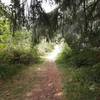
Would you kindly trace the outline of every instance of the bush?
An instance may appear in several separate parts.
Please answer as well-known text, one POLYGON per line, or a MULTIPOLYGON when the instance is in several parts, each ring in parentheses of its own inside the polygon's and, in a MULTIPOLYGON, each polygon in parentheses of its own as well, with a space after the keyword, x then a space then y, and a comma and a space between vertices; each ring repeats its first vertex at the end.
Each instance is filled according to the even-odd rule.
POLYGON ((34 63, 39 60, 39 56, 36 50, 34 48, 32 51, 28 51, 22 50, 24 51, 21 50, 13 49, 9 51, 7 50, 3 51, 0 55, 0 63, 3 64, 3 63, 7 64, 5 63, 10 64, 27 64, 34 63))
POLYGON ((0 65, 0 79, 5 79, 9 78, 14 75, 18 72, 19 72, 20 69, 22 69, 22 65, 13 65, 4 64, 0 65))
POLYGON ((93 77, 92 80, 96 80, 94 81, 100 83, 100 63, 98 63, 94 65, 91 70, 91 76, 93 77))
POLYGON ((86 65, 86 66, 90 66, 95 65, 95 64, 100 62, 100 56, 98 55, 100 55, 99 51, 88 49, 86 49, 82 51, 77 51, 77 52, 73 50, 69 49, 67 48, 69 47, 64 47, 63 51, 59 56, 57 61, 60 62, 65 63, 69 63, 73 65, 73 66, 77 66, 78 67, 86 65))
POLYGON ((97 63, 98 63, 97 55, 97 51, 91 50, 84 50, 76 53, 75 51, 73 54, 73 59, 72 59, 74 64, 79 67, 82 66, 86 65, 87 67, 87 65, 91 66, 97 63))
POLYGON ((62 76, 64 80, 63 81, 63 87, 65 99, 66 98, 70 100, 96 100, 96 98, 99 98, 100 88, 100 84, 99 86, 100 82, 100 54, 99 50, 94 50, 86 49, 82 51, 75 51, 69 50, 65 48, 64 47, 63 51, 58 58, 58 60, 57 60, 60 67, 59 67, 62 71, 63 72, 62 76))
POLYGON ((69 45, 65 45, 62 51, 59 55, 57 61, 58 63, 62 63, 69 62, 70 59, 68 59, 72 57, 72 50, 67 46, 69 45))
POLYGON ((5 79, 10 77, 14 75, 18 72, 23 68, 23 65, 31 64, 36 63, 40 60, 39 57, 38 53, 37 53, 36 49, 32 49, 31 51, 27 51, 23 50, 23 51, 15 49, 13 49, 9 51, 7 50, 1 52, 3 53, 0 53, 0 79, 5 79))

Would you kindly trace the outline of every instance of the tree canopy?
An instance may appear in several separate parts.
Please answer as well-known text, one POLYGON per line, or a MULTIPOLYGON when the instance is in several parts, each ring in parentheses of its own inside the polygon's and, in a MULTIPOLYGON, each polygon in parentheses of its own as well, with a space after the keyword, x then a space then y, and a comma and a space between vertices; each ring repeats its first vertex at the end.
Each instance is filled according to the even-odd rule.
POLYGON ((13 33, 13 37, 16 30, 21 30, 22 27, 26 27, 27 29, 32 31, 33 35, 32 34, 33 40, 33 42, 37 43, 42 39, 40 38, 44 37, 48 40, 52 40, 55 35, 60 33, 65 40, 71 47, 75 49, 76 48, 80 50, 81 49, 88 47, 99 47, 100 37, 100 33, 99 35, 100 29, 100 12, 99 14, 100 8, 100 0, 46 0, 49 1, 51 5, 55 2, 58 6, 58 7, 51 12, 50 13, 46 13, 42 7, 42 4, 43 0, 31 0, 30 4, 31 5, 27 6, 27 0, 11 0, 11 4, 9 6, 5 6, 4 4, 0 2, 0 15, 1 17, 4 16, 8 18, 11 24, 11 30, 13 33))

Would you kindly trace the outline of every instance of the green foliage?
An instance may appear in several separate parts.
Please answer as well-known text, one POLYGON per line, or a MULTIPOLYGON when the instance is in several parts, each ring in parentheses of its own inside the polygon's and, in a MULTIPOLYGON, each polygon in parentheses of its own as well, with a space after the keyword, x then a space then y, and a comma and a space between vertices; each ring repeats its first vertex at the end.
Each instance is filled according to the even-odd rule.
POLYGON ((7 18, 1 17, 0 20, 0 35, 5 34, 9 34, 10 32, 9 27, 10 29, 10 25, 8 24, 10 24, 7 18))
POLYGON ((0 50, 1 52, 7 47, 6 44, 4 44, 0 43, 0 50))
POLYGON ((99 50, 91 49, 87 49, 80 51, 74 51, 70 49, 69 50, 67 45, 67 47, 65 46, 64 50, 62 52, 58 58, 57 61, 58 65, 59 63, 59 68, 62 70, 63 74, 63 79, 65 79, 61 82, 63 82, 63 87, 65 98, 65 100, 67 99, 70 100, 95 100, 99 98, 100 88, 99 90, 100 86, 100 60, 99 59, 100 55, 99 57, 100 52, 99 50))
POLYGON ((98 58, 97 57, 97 51, 88 49, 78 52, 74 52, 73 55, 72 59, 74 64, 79 67, 82 66, 87 65, 85 66, 90 65, 88 66, 92 65, 91 66, 99 62, 98 58))
POLYGON ((59 7, 61 7, 62 17, 61 23, 62 25, 61 29, 63 33, 63 38, 64 36, 65 40, 69 45, 72 49, 77 49, 77 51, 81 51, 79 50, 87 48, 92 48, 96 47, 99 48, 100 46, 99 42, 100 40, 100 27, 99 29, 100 23, 100 19, 99 14, 100 6, 99 8, 100 2, 100 0, 91 1, 89 0, 60 0, 59 2, 61 6, 59 7))
POLYGON ((22 51, 25 50, 30 50, 31 48, 31 43, 32 45, 31 40, 31 33, 26 30, 21 30, 23 31, 18 31, 15 33, 15 37, 13 37, 12 36, 10 45, 11 49, 13 48, 14 49, 18 49, 22 51))
POLYGON ((77 68, 70 66, 72 65, 62 63, 62 64, 60 63, 59 67, 61 70, 63 74, 63 87, 65 99, 66 100, 66 99, 71 100, 95 100, 99 98, 100 89, 99 91, 100 85, 99 87, 100 81, 100 65, 99 63, 98 67, 91 67, 91 66, 86 68, 86 65, 85 67, 77 68))
POLYGON ((21 31, 16 31, 15 36, 16 37, 13 37, 11 32, 10 31, 10 27, 9 27, 10 25, 9 20, 6 18, 2 17, 1 19, 0 17, 0 79, 5 79, 10 77, 19 72, 22 67, 20 66, 25 65, 37 63, 40 59, 37 48, 31 48, 32 43, 31 42, 31 34, 30 32, 26 30, 26 28, 21 31))
POLYGON ((43 41, 38 45, 37 46, 38 50, 40 55, 43 56, 48 53, 52 51, 54 47, 54 44, 50 42, 43 41))
POLYGON ((6 51, 8 50, 3 51, 0 55, 0 63, 3 64, 1 63, 15 64, 26 64, 35 63, 37 60, 38 62, 39 56, 36 50, 35 49, 31 51, 26 51, 24 50, 22 51, 18 49, 12 49, 14 50, 6 51))
POLYGON ((31 48, 32 43, 31 42, 31 33, 23 29, 23 31, 18 31, 15 33, 15 37, 12 37, 12 33, 9 32, 9 24, 6 28, 5 26, 5 31, 4 28, 5 25, 6 27, 6 23, 1 23, 0 24, 1 25, 3 26, 1 27, 0 27, 2 30, 2 34, 0 36, 0 79, 5 79, 9 78, 14 75, 18 73, 22 68, 23 65, 25 65, 37 63, 41 60, 40 59, 38 52, 38 49, 34 47, 35 48, 31 48), (3 25, 1 24, 5 24, 3 25))
POLYGON ((4 79, 9 78, 19 72, 23 67, 23 65, 27 65, 37 63, 40 61, 40 58, 37 52, 37 49, 32 49, 32 51, 28 52, 30 51, 24 51, 26 50, 22 51, 13 49, 14 50, 9 51, 5 50, 6 51, 3 50, 1 54, 0 52, 0 79, 4 79))
POLYGON ((71 51, 70 53, 66 47, 65 47, 63 51, 58 58, 57 63, 59 64, 59 68, 62 70, 63 74, 63 87, 65 98, 67 98, 69 100, 97 100, 95 99, 99 98, 99 94, 100 90, 99 91, 100 85, 99 87, 100 81, 100 61, 98 60, 98 56, 96 55, 100 54, 96 51, 92 50, 86 50, 79 52, 76 53, 75 51, 73 52, 71 51))
POLYGON ((7 79, 16 74, 22 69, 22 65, 14 65, 4 64, 0 64, 0 79, 7 79))
POLYGON ((100 59, 99 56, 99 50, 94 50, 96 49, 92 50, 94 49, 85 49, 81 51, 71 50, 72 49, 67 46, 65 46, 62 52, 59 56, 57 60, 58 62, 65 63, 69 63, 74 66, 79 67, 86 65, 87 66, 91 66, 95 65, 95 64, 100 62, 99 59, 100 59))
POLYGON ((66 44, 64 45, 66 46, 64 46, 62 51, 58 56, 57 62, 62 63, 64 63, 68 61, 72 55, 72 51, 70 47, 66 44))
POLYGON ((96 80, 94 81, 100 83, 100 63, 98 63, 94 65, 90 71, 90 75, 88 76, 92 76, 92 79, 90 78, 92 80, 96 80))

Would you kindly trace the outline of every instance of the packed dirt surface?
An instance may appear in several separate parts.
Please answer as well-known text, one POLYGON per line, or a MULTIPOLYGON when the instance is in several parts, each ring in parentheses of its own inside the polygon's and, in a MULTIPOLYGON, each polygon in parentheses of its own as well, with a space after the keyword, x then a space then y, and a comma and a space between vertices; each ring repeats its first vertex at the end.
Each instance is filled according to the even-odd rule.
POLYGON ((41 65, 36 69, 38 80, 36 84, 35 83, 34 87, 30 92, 26 93, 25 98, 24 96, 25 100, 63 100, 62 88, 61 83, 61 79, 60 74, 57 68, 55 63, 51 61, 47 61, 47 62, 42 65, 41 65))

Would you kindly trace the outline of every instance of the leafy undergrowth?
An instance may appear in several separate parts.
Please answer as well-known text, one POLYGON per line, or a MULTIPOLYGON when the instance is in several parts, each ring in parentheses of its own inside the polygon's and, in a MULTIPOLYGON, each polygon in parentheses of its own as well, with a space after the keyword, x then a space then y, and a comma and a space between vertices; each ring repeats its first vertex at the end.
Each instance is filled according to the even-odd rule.
POLYGON ((10 78, 14 75, 15 75, 23 69, 27 67, 24 65, 19 65, 21 64, 17 65, 13 65, 3 64, 1 65, 0 66, 0 79, 2 80, 6 80, 10 78))
POLYGON ((63 63, 64 64, 59 64, 59 68, 60 68, 63 74, 62 76, 63 78, 63 86, 65 98, 68 100, 99 100, 100 98, 100 76, 98 76, 100 73, 100 69, 99 65, 98 67, 96 66, 92 68, 91 67, 85 68, 87 67, 76 68, 69 66, 68 65, 63 63))
POLYGON ((26 92, 30 91, 33 87, 37 80, 36 74, 35 70, 38 65, 32 65, 34 66, 29 66, 25 69, 24 69, 21 71, 16 75, 12 77, 13 78, 5 81, 0 81, 0 100, 25 100, 24 96, 26 95, 26 92))
POLYGON ((76 54, 72 52, 69 48, 64 48, 63 52, 60 54, 56 62, 57 62, 58 65, 60 70, 61 70, 63 75, 62 74, 63 80, 62 79, 64 93, 65 99, 66 100, 100 100, 100 64, 98 60, 96 60, 97 56, 96 55, 95 56, 96 52, 84 51, 77 54, 76 52, 76 54))
POLYGON ((31 51, 19 50, 13 49, 9 51, 6 50, 1 52, 0 55, 0 79, 6 80, 17 74, 19 72, 25 68, 27 68, 25 67, 33 64, 40 63, 41 63, 42 60, 39 56, 36 50, 31 51))

